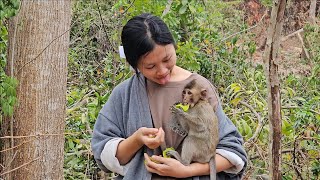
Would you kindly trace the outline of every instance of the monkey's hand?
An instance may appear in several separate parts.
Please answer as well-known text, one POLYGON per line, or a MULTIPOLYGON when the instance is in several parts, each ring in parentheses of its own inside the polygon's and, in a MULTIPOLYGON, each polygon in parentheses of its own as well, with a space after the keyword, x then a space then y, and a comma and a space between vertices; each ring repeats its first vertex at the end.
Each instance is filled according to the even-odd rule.
POLYGON ((175 105, 170 107, 170 111, 174 114, 180 115, 184 115, 187 113, 182 110, 183 109, 177 108, 175 105))
POLYGON ((174 148, 172 147, 168 148, 166 148, 162 153, 163 157, 165 158, 169 158, 172 156, 168 156, 167 153, 168 151, 173 150, 174 152, 174 148))
POLYGON ((169 150, 165 150, 163 153, 168 157, 171 157, 176 159, 180 162, 182 162, 182 160, 180 154, 176 151, 171 149, 167 149, 169 150))

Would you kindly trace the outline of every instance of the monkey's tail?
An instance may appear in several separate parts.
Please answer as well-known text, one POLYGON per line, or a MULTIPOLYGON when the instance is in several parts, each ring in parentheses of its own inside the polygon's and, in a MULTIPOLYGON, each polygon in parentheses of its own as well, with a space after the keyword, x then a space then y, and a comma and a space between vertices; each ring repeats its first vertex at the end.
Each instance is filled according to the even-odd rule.
POLYGON ((216 180, 216 173, 217 175, 216 170, 216 166, 215 159, 213 156, 210 160, 209 164, 210 166, 210 180, 216 180))

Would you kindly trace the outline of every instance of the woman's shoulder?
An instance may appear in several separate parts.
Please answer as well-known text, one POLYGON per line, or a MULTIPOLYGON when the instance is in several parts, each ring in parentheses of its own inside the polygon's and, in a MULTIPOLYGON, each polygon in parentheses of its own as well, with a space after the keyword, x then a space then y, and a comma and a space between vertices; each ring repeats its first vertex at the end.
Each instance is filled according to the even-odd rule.
POLYGON ((134 75, 127 79, 123 81, 117 85, 113 88, 113 92, 122 92, 122 93, 127 91, 131 89, 133 86, 137 86, 139 84, 144 85, 145 81, 143 76, 140 74, 141 75, 134 74, 134 75))
POLYGON ((217 106, 219 102, 219 98, 216 89, 212 83, 206 78, 199 74, 195 73, 193 73, 192 76, 192 80, 196 80, 198 84, 206 89, 208 93, 208 95, 207 97, 210 104, 216 109, 217 106))
POLYGON ((213 83, 209 80, 201 75, 196 73, 193 73, 192 75, 192 79, 196 80, 199 84, 203 86, 208 87, 215 89, 213 83))
POLYGON ((130 82, 133 77, 134 76, 131 77, 127 79, 126 79, 115 86, 113 90, 120 90, 126 87, 130 84, 130 82))

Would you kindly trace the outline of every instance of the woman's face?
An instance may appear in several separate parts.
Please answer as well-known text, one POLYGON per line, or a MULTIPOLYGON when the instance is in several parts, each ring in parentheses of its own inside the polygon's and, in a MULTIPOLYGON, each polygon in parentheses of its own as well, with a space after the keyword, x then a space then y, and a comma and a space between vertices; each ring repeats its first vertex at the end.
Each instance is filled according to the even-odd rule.
POLYGON ((141 57, 138 64, 138 68, 143 75, 148 79, 156 83, 163 85, 170 81, 172 69, 175 67, 176 63, 176 54, 174 46, 171 44, 167 44, 169 45, 156 45, 155 47, 152 51, 145 55, 141 57))

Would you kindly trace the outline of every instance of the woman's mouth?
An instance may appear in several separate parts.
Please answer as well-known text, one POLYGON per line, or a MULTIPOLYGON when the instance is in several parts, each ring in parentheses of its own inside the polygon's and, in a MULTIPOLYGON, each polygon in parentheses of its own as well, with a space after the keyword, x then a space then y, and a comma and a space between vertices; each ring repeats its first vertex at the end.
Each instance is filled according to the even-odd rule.
POLYGON ((159 78, 156 79, 158 79, 158 83, 164 85, 162 84, 167 84, 165 83, 169 82, 170 78, 170 73, 168 73, 168 74, 159 78))

